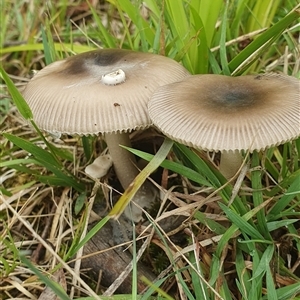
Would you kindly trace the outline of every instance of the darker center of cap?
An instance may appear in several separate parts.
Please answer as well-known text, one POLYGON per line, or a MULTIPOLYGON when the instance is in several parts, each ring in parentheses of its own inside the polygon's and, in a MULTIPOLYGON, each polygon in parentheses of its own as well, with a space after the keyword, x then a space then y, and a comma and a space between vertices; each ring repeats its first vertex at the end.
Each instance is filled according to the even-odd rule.
POLYGON ((229 86, 225 88, 223 87, 217 87, 214 91, 211 100, 213 105, 216 105, 221 108, 241 108, 251 106, 255 100, 255 93, 252 91, 245 88, 236 87, 232 86, 229 86))
POLYGON ((115 49, 104 49, 100 50, 91 51, 87 52, 73 56, 67 59, 66 64, 66 68, 62 72, 69 75, 79 75, 88 72, 89 67, 97 66, 101 67, 112 66, 112 67, 122 60, 125 61, 127 60, 124 57, 128 55, 129 52, 125 50, 115 49))
POLYGON ((95 51, 94 58, 94 64, 100 66, 107 66, 114 65, 118 62, 123 59, 124 56, 128 55, 128 52, 123 50, 124 51, 117 49, 112 49, 106 50, 108 49, 96 52, 95 51))

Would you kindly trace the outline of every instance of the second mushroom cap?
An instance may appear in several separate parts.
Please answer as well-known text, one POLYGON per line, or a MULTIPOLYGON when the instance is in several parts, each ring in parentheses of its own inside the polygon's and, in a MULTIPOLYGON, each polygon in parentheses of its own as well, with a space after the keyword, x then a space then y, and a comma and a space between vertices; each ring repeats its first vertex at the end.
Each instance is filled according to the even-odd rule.
POLYGON ((160 87, 154 94, 148 104, 150 116, 154 123, 164 134, 177 141, 190 146, 210 151, 215 151, 260 150, 286 142, 300 136, 300 87, 298 79, 288 76, 276 74, 266 74, 264 75, 249 75, 237 77, 232 77, 220 75, 196 75, 188 77, 179 82, 160 87))

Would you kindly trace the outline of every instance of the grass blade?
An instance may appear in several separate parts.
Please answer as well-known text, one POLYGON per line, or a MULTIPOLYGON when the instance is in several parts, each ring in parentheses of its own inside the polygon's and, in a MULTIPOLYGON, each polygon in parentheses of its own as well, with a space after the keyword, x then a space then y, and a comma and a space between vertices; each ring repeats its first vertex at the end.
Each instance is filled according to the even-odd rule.
POLYGON ((32 112, 31 111, 28 105, 21 94, 15 86, 12 81, 2 67, 0 67, 0 73, 1 77, 5 82, 8 88, 8 90, 12 97, 14 103, 23 117, 27 120, 29 120, 33 118, 32 112))
POLYGON ((264 275, 267 270, 269 267, 271 261, 274 254, 274 245, 269 245, 263 254, 257 267, 255 270, 253 268, 253 275, 251 280, 255 279, 256 278, 261 275, 264 275))
POLYGON ((259 231, 250 224, 247 222, 245 218, 240 216, 236 213, 223 204, 221 203, 219 203, 220 206, 227 216, 232 222, 234 224, 243 232, 247 234, 253 239, 257 240, 261 240, 263 243, 265 240, 265 239, 263 235, 261 235, 259 231))
POLYGON ((134 180, 125 191, 113 208, 109 214, 110 217, 117 219, 122 213, 126 207, 140 187, 145 181, 150 174, 158 168, 165 158, 169 152, 172 147, 173 143, 170 139, 166 139, 154 157, 144 169, 138 174, 134 180))
MULTIPOLYGON (((255 151, 252 156, 252 166, 253 170, 251 173, 251 180, 253 191, 252 197, 254 206, 256 207, 260 206, 263 202, 262 188, 261 177, 260 163, 258 153, 255 151)), ((272 240, 267 227, 265 213, 264 209, 263 209, 257 212, 257 227, 260 232, 266 239, 271 240, 272 240)))
POLYGON ((31 271, 33 271, 38 278, 43 282, 44 282, 47 287, 49 287, 54 291, 55 295, 59 297, 59 299, 64 300, 70 300, 70 299, 66 293, 59 284, 51 280, 40 272, 29 260, 25 258, 25 256, 20 255, 20 259, 24 265, 25 264, 31 271))
POLYGON ((273 275, 272 273, 269 265, 266 265, 266 286, 268 294, 268 299, 276 300, 280 299, 277 296, 277 294, 274 282, 273 275))
MULTIPOLYGON (((195 182, 205 186, 212 186, 202 175, 195 171, 179 163, 167 160, 165 160, 161 163, 161 167, 165 168, 181 175, 195 182)), ((147 161, 151 161, 151 160, 154 156, 154 155, 138 150, 135 149, 122 146, 124 148, 131 152, 135 155, 147 161)))
POLYGON ((259 36, 244 49, 235 57, 230 61, 228 66, 231 72, 236 75, 240 74, 250 66, 253 62, 253 60, 249 61, 248 58, 254 55, 258 55, 264 52, 270 43, 275 41, 283 32, 287 27, 299 18, 300 14, 300 10, 295 10, 283 18, 273 26, 259 36))

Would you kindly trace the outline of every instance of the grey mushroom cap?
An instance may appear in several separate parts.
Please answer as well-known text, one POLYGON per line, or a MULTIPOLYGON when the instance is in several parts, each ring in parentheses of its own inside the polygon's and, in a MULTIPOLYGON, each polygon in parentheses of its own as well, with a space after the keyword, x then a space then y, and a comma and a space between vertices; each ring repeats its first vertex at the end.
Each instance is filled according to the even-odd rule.
POLYGON ((177 83, 173 83, 159 88, 153 95, 148 104, 149 114, 155 126, 166 135, 179 142, 195 148, 211 151, 231 151, 240 150, 259 151, 269 147, 278 145, 294 139, 300 136, 300 81, 293 77, 271 73, 262 75, 249 75, 237 77, 218 75, 196 75, 188 77, 177 83))
POLYGON ((85 135, 101 133, 107 133, 128 132, 135 129, 142 129, 152 125, 147 110, 147 103, 150 97, 157 87, 180 80, 189 75, 188 71, 181 65, 173 60, 159 55, 116 49, 104 49, 84 53, 53 63, 38 72, 27 85, 22 94, 32 110, 35 123, 42 129, 49 132, 85 135), (108 85, 104 83, 103 76, 114 72, 118 74, 119 70, 125 72, 125 81, 120 83, 108 85))

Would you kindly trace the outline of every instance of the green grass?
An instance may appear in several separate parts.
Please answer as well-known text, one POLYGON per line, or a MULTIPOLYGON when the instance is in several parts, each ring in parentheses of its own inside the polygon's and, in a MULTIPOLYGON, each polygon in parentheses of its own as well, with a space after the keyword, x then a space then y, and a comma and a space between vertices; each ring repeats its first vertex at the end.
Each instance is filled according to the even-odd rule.
MULTIPOLYGON (((94 138, 76 138, 64 137, 60 140, 41 133, 32 120, 31 112, 18 91, 25 85, 33 69, 38 70, 55 60, 100 47, 129 49, 166 55, 182 63, 192 74, 207 73, 238 75, 265 72, 281 72, 300 78, 298 41, 300 25, 299 20, 300 6, 296 0, 233 1, 209 0, 145 0, 109 0, 96 5, 82 1, 22 1, 1 0, 0 35, 1 81, 0 92, 0 216, 1 220, 0 251, 0 297, 6 299, 24 296, 38 298, 45 285, 63 299, 94 299, 98 296, 107 300, 106 287, 96 289, 97 282, 91 277, 87 280, 81 279, 68 262, 76 258, 81 261, 81 247, 97 234, 110 219, 119 214, 130 199, 130 191, 125 192, 119 203, 87 232, 92 203, 99 201, 105 202, 106 189, 114 181, 94 182, 83 173, 85 166, 105 149, 105 145, 94 138), (29 262, 38 243, 46 249, 42 260, 29 262), (61 289, 51 275, 62 271, 66 280, 61 289), (49 231, 44 237, 44 224, 49 225, 49 231), (54 220, 49 224, 49 216, 54 220)), ((155 266, 155 261, 162 260, 162 266, 168 270, 153 282, 144 279, 150 288, 142 295, 136 296, 139 271, 135 265, 140 256, 134 246, 132 295, 114 295, 113 299, 202 299, 297 299, 300 295, 300 269, 297 261, 300 251, 299 217, 300 213, 300 139, 282 145, 249 156, 249 171, 237 182, 227 182, 215 167, 218 157, 177 144, 166 141, 156 155, 135 149, 128 149, 151 163, 140 174, 136 181, 137 186, 160 164, 164 169, 162 182, 158 181, 167 192, 156 215, 148 216, 150 223, 147 233, 150 237, 144 238, 145 248, 154 244, 159 250, 156 257, 146 250, 143 259, 149 265, 155 266), (181 233, 169 236, 162 224, 178 213, 186 220, 173 229, 181 233)), ((142 142, 151 136, 151 143, 158 148, 161 143, 158 132, 141 134, 142 142)))

